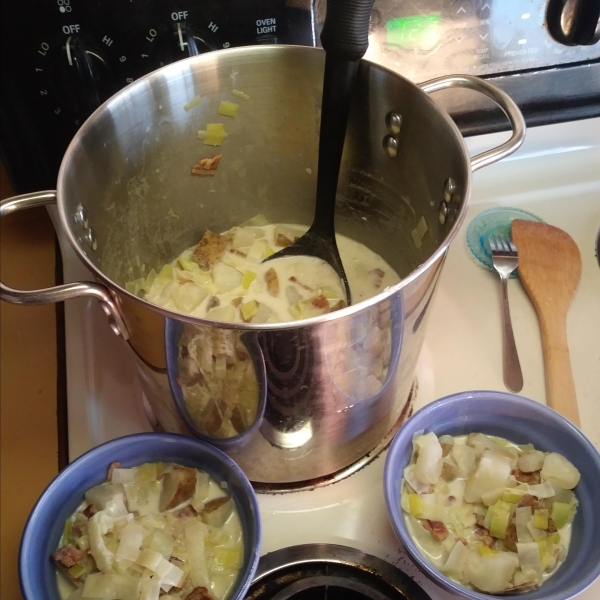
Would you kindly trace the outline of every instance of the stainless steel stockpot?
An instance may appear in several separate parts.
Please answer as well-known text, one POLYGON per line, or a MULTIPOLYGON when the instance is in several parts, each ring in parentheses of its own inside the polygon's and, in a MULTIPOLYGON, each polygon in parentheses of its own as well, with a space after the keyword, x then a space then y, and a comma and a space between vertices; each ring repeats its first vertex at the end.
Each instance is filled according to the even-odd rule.
POLYGON ((15 197, 2 203, 1 214, 57 202, 60 224, 79 258, 92 272, 96 282, 72 283, 46 290, 19 291, 2 284, 1 299, 17 303, 40 304, 91 295, 100 301, 112 328, 134 351, 144 392, 162 428, 207 439, 228 452, 254 481, 276 483, 303 481, 344 469, 374 448, 402 415, 407 402, 425 330, 426 315, 447 250, 463 222, 469 198, 472 172, 514 152, 524 140, 525 124, 517 107, 504 93, 483 80, 458 74, 415 85, 386 68, 362 60, 348 130, 338 191, 336 229, 381 254, 403 279, 373 298, 334 313, 297 322, 258 325, 212 322, 161 309, 126 291, 126 283, 160 267, 199 240, 206 229, 225 230, 262 212, 270 222, 310 224, 314 203, 324 52, 307 47, 255 47, 213 52, 169 65, 131 84, 102 105, 82 126, 67 150, 59 172, 57 190, 15 197), (506 112, 513 131, 507 143, 470 159, 458 128, 427 94, 453 87, 465 87, 487 95, 506 112), (225 122, 228 137, 218 152, 224 156, 214 177, 191 177, 190 168, 198 159, 217 154, 197 139, 196 132, 210 122, 225 122), (219 101, 231 98, 232 88, 248 93, 234 120, 217 115, 219 101), (187 111, 184 106, 199 95, 203 99, 187 111))

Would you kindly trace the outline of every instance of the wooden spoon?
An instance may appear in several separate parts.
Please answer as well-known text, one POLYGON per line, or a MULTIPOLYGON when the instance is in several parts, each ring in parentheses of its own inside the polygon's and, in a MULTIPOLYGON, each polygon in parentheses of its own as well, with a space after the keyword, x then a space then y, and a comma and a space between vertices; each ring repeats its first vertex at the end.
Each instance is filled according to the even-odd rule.
POLYGON ((515 219, 512 223, 512 239, 518 250, 518 270, 520 279, 538 314, 542 336, 548 405, 560 413, 577 426, 580 426, 580 421, 567 341, 566 319, 569 306, 581 277, 582 267, 580 251, 572 238, 565 232, 558 228, 546 224, 515 219))

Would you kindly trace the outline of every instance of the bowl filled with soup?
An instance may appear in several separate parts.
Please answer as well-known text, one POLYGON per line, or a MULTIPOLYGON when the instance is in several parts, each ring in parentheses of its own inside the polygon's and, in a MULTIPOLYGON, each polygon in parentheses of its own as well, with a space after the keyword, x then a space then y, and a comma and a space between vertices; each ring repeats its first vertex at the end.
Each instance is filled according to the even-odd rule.
POLYGON ((201 441, 172 434, 138 434, 117 439, 97 447, 77 459, 56 477, 39 499, 28 520, 22 539, 19 560, 20 583, 26 600, 130 599, 153 600, 235 600, 244 597, 259 561, 261 533, 258 507, 252 487, 235 462, 218 450, 201 441))
POLYGON ((600 522, 596 499, 600 493, 600 453, 581 431, 556 412, 537 402, 511 394, 488 391, 474 391, 452 395, 436 401, 417 412, 396 435, 387 456, 384 482, 386 501, 392 526, 411 558, 423 572, 442 587, 460 598, 479 599, 517 594, 528 599, 556 600, 570 598, 587 588, 600 576, 600 522))

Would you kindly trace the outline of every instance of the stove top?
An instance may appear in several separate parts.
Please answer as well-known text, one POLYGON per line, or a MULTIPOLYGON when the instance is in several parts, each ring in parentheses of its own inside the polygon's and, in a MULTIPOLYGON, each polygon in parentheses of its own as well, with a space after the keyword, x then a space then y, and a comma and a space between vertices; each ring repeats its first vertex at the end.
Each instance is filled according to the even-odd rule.
MULTIPOLYGON (((582 279, 567 318, 569 345, 583 431, 598 448, 600 443, 600 271, 594 252, 600 217, 600 118, 529 129, 524 145, 514 155, 475 174, 471 203, 464 228, 452 245, 441 276, 416 374, 415 410, 437 398, 463 390, 486 389, 503 390, 499 282, 496 273, 484 269, 470 254, 464 236, 467 225, 476 214, 495 206, 521 207, 569 233, 580 247, 583 264, 582 279)), ((302 544, 334 544, 351 548, 383 560, 413 577, 434 600, 452 598, 422 575, 404 553, 389 524, 383 496, 383 470, 386 453, 384 449, 355 473, 326 485, 296 490, 258 490, 263 526, 263 554, 302 544)), ((99 307, 93 301, 75 300, 65 306, 67 362, 68 436, 70 461, 101 442, 131 433, 152 430, 129 351, 111 332, 99 307)), ((514 331, 525 382, 521 394, 545 404, 544 372, 539 324, 533 307, 518 281, 510 281, 509 290, 514 331)), ((59 233, 66 281, 91 278, 59 233)), ((501 143, 509 134, 501 133, 466 140, 472 154, 501 143)), ((600 597, 600 581, 579 596, 585 600, 600 597)))

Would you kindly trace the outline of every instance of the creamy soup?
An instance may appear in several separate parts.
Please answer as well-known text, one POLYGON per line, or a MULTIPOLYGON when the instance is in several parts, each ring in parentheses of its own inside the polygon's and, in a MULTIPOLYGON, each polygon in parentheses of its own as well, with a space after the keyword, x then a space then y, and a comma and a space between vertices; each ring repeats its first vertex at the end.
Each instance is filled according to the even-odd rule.
MULTIPOLYGON (((252 225, 234 228, 222 234, 207 231, 197 245, 185 251, 174 261, 166 265, 158 274, 151 272, 147 278, 128 283, 127 289, 164 308, 218 321, 257 323, 281 322, 317 316, 347 306, 343 284, 331 266, 319 259, 306 256, 284 258, 263 263, 264 259, 290 244, 306 231, 305 227, 290 225, 252 225)), ((384 259, 363 245, 339 234, 336 238, 349 283, 353 304, 374 296, 386 288, 399 282, 400 278, 384 259)))
POLYGON ((88 598, 107 600, 135 598, 142 600, 164 600, 187 599, 195 591, 198 600, 225 600, 236 581, 243 562, 243 540, 241 523, 235 502, 228 492, 204 471, 174 464, 149 463, 133 468, 121 468, 117 462, 109 467, 108 481, 87 491, 83 502, 66 522, 59 547, 51 558, 56 567, 60 595, 63 600, 77 600, 88 598))
POLYGON ((573 491, 580 478, 579 471, 560 454, 540 452, 530 445, 520 446, 507 440, 476 433, 456 437, 445 435, 439 438, 433 433, 415 436, 413 456, 409 465, 405 468, 402 486, 401 504, 407 529, 416 546, 426 559, 450 578, 467 587, 489 593, 497 593, 535 589, 555 573, 567 557, 571 536, 571 524, 577 509, 578 501, 573 491))

